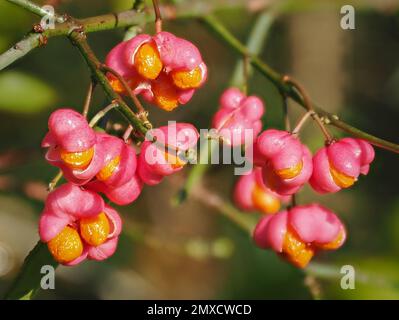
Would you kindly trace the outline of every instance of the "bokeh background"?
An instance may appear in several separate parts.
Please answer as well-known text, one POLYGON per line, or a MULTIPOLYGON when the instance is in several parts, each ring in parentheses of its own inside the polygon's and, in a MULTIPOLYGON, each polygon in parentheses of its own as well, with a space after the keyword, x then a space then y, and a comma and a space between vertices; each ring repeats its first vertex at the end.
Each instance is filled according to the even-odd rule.
MULTIPOLYGON (((248 235, 214 209, 202 197, 191 197, 181 206, 174 206, 171 200, 184 182, 190 167, 154 187, 146 187, 138 200, 128 207, 120 208, 125 224, 118 250, 112 258, 104 262, 86 262, 74 268, 58 267, 55 290, 41 291, 38 297, 46 299, 147 299, 153 298, 200 299, 227 298, 310 299, 316 296, 327 299, 399 299, 399 236, 398 155, 378 149, 369 175, 350 189, 333 195, 319 196, 306 187, 299 196, 299 203, 317 201, 333 209, 346 223, 349 235, 346 245, 341 250, 319 256, 309 270, 300 271, 282 261, 271 252, 256 249, 248 235), (356 269, 356 290, 342 290, 340 286, 340 267, 349 264, 356 269)), ((339 114, 350 123, 378 136, 399 142, 399 0, 332 1, 194 0, 160 1, 181 8, 209 8, 244 43, 262 8, 279 8, 259 56, 281 73, 289 73, 301 81, 315 101, 325 109, 339 114), (356 30, 342 30, 340 26, 342 4, 352 4, 356 10, 356 30)), ((40 145, 47 128, 47 118, 54 109, 68 106, 80 111, 90 79, 88 70, 76 49, 64 38, 52 38, 45 47, 37 49, 0 73, 0 297, 17 274, 25 256, 38 240, 37 221, 43 206, 46 186, 57 170, 45 163, 40 145)), ((207 128, 218 105, 218 97, 229 84, 238 56, 198 22, 193 20, 166 21, 164 28, 190 40, 198 45, 210 70, 208 81, 189 104, 170 114, 149 106, 151 120, 156 125, 164 124, 168 119, 191 122, 198 128, 207 128)), ((22 37, 38 18, 2 0, 0 6, 0 52, 4 51, 22 37)), ((59 12, 67 12, 79 18, 130 9, 133 0, 53 0, 40 2, 53 4, 59 12)), ((263 98, 267 106, 265 126, 282 128, 282 101, 278 92, 270 82, 255 71, 249 83, 249 92, 263 98)), ((213 165, 202 180, 204 189, 229 202, 235 178, 232 165, 213 165)), ((89 42, 102 60, 108 51, 123 38, 125 31, 121 29, 90 34, 89 42)), ((317 128, 311 122, 303 133, 303 139, 314 152, 324 142, 317 128)), ((90 116, 106 104, 101 88, 97 88, 90 116)), ((290 104, 290 115, 293 121, 304 111, 298 105, 290 104)), ((110 120, 122 122, 122 118, 116 113, 110 120)), ((145 31, 154 31, 150 23, 145 31)), ((338 137, 342 132, 332 130, 338 137)))

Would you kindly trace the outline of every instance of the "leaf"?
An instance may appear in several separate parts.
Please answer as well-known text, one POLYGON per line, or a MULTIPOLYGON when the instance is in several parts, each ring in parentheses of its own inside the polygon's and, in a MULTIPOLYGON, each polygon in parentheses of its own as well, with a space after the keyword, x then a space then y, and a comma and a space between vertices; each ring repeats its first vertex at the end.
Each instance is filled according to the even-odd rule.
POLYGON ((12 300, 29 300, 34 297, 40 287, 40 282, 43 275, 41 272, 41 268, 45 265, 49 265, 54 267, 54 269, 59 265, 52 257, 45 243, 39 241, 34 248, 25 259, 24 263, 20 271, 18 276, 5 296, 5 299, 12 300))
POLYGON ((29 114, 39 112, 47 108, 56 101, 56 95, 55 90, 42 81, 35 77, 27 74, 15 71, 8 71, 0 74, 0 110, 9 112, 29 114))

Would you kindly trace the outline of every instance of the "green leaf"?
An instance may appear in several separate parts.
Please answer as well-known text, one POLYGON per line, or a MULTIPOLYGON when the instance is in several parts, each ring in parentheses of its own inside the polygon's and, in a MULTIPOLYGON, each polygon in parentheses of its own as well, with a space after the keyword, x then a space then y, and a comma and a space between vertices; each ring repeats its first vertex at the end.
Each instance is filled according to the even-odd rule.
POLYGON ((39 112, 47 108, 56 101, 56 92, 47 84, 35 77, 27 74, 15 71, 9 71, 7 72, 0 73, 0 110, 9 112, 29 114, 39 112))
POLYGON ((40 282, 43 275, 41 272, 41 268, 45 265, 50 265, 55 268, 59 265, 52 257, 45 243, 39 241, 34 248, 25 259, 24 263, 20 271, 18 276, 5 296, 5 299, 12 300, 31 300, 40 288, 40 282))

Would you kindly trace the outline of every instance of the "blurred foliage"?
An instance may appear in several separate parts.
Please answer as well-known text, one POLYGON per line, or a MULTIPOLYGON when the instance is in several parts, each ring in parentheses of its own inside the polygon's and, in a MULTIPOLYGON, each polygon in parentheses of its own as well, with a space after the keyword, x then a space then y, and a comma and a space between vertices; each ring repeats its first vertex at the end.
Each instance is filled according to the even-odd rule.
MULTIPOLYGON (((186 171, 179 176, 168 179, 158 186, 145 189, 139 200, 129 207, 120 208, 126 223, 117 253, 105 263, 87 262, 75 268, 58 268, 56 290, 39 293, 41 298, 265 298, 312 298, 304 282, 304 273, 283 262, 272 253, 256 249, 249 236, 207 207, 192 200, 177 208, 169 207, 170 200, 185 178, 186 171)), ((64 38, 50 39, 46 47, 35 50, 0 74, 0 241, 0 245, 6 245, 14 255, 12 272, 0 276, 0 294, 6 290, 25 256, 38 238, 35 224, 42 208, 42 201, 33 197, 27 186, 33 181, 45 186, 57 170, 45 163, 39 144, 47 129, 47 117, 57 107, 70 107, 81 110, 89 80, 89 73, 78 53, 64 38), (21 209, 22 204, 34 213, 32 217, 21 209)), ((377 149, 377 156, 369 175, 361 178, 354 188, 332 195, 318 196, 307 188, 298 197, 300 203, 319 201, 335 210, 346 223, 349 235, 347 243, 342 250, 321 256, 318 260, 322 264, 336 266, 331 275, 318 277, 323 298, 362 299, 399 298, 399 211, 397 155, 377 149), (357 271, 356 290, 341 290, 339 267, 344 264, 354 265, 357 271)), ((332 42, 328 32, 318 47, 337 46, 343 51, 342 56, 321 56, 317 49, 308 53, 310 61, 323 60, 326 65, 339 58, 340 72, 346 84, 333 93, 344 96, 336 111, 349 122, 374 134, 395 141, 399 135, 398 122, 399 50, 399 32, 397 6, 383 8, 379 1, 347 1, 369 9, 358 9, 356 18, 357 30, 344 32, 341 43, 332 42)), ((207 128, 218 103, 218 98, 229 82, 238 57, 216 39, 197 21, 178 20, 164 23, 166 29, 197 44, 210 70, 208 82, 189 103, 170 115, 148 105, 151 119, 155 125, 164 124, 168 119, 191 122, 199 128, 207 128)), ((299 36, 292 24, 298 18, 307 35, 299 39, 300 46, 308 48, 317 32, 327 26, 330 33, 339 32, 339 1, 287 1, 287 7, 273 25, 260 57, 281 73, 295 73, 299 58, 292 39, 299 36), (329 13, 337 25, 329 26, 322 18, 329 13), (304 24, 317 18, 314 27, 304 24)), ((23 36, 37 19, 33 16, 1 0, 0 5, 0 51, 4 50, 23 36)), ((265 127, 283 127, 281 95, 270 82, 255 71, 249 86, 250 91, 266 101, 265 127)), ((128 0, 88 1, 59 0, 58 10, 81 18, 130 8, 132 2, 128 0)), ((217 15, 240 40, 245 42, 257 14, 230 7, 217 11, 217 15)), ((203 182, 228 200, 235 179, 231 166, 213 166, 203 182)), ((89 42, 102 60, 108 51, 123 38, 124 30, 115 30, 89 35, 89 42)), ((304 75, 321 85, 335 81, 324 70, 310 67, 304 75)), ((322 145, 322 140, 312 124, 304 132, 304 140, 313 150, 322 145)), ((90 117, 105 104, 101 89, 96 90, 90 117)), ((113 113, 109 120, 120 122, 123 118, 113 113)), ((154 26, 148 26, 145 31, 151 32, 154 26)), ((310 94, 317 95, 318 91, 313 89, 310 94)), ((302 110, 293 104, 292 110, 302 110)), ((337 130, 333 130, 337 136, 343 135, 337 130)))
POLYGON ((2 93, 0 96, 0 109, 12 113, 27 113, 27 114, 39 112, 49 107, 55 103, 56 97, 55 91, 47 84, 33 76, 19 72, 13 71, 0 73, 0 92, 2 93))

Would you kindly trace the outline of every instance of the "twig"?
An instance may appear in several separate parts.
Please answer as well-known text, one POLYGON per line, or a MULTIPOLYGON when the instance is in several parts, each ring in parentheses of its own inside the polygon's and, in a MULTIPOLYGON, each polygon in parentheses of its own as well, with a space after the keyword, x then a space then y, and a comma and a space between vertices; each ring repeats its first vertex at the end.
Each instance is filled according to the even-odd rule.
POLYGON ((288 104, 287 98, 286 94, 282 93, 281 94, 282 98, 283 114, 284 126, 286 131, 290 131, 291 129, 291 125, 289 117, 288 104))
POLYGON ((129 124, 123 135, 123 140, 127 143, 130 136, 133 130, 133 127, 130 125, 129 124))
POLYGON ((293 135, 297 135, 300 131, 303 126, 309 118, 314 112, 315 111, 311 110, 307 112, 300 118, 300 119, 292 132, 293 135))
POLYGON ((133 92, 129 85, 123 77, 115 70, 110 67, 106 66, 105 64, 101 64, 100 68, 105 71, 110 73, 115 76, 122 85, 134 103, 139 113, 145 113, 146 111, 137 97, 133 92))
MULTIPOLYGON (((43 17, 48 16, 49 16, 49 12, 42 7, 30 1, 26 0, 7 0, 7 1, 25 9, 35 14, 43 17)), ((65 22, 66 18, 66 17, 54 14, 54 16, 53 16, 56 20, 56 22, 61 23, 65 22)))
POLYGON ((246 95, 248 95, 249 89, 249 66, 250 66, 248 57, 246 54, 243 58, 243 68, 242 72, 243 74, 243 80, 244 78, 242 89, 243 87, 243 93, 246 95))
MULTIPOLYGON (((0 55, 0 70, 3 69, 24 56, 32 50, 40 46, 42 42, 42 39, 47 39, 59 36, 67 36, 70 32, 71 28, 73 28, 73 22, 68 19, 65 23, 56 24, 54 29, 47 29, 42 33, 31 32, 8 50, 0 55)), ((146 16, 133 10, 130 10, 115 14, 109 14, 87 18, 79 21, 80 25, 84 27, 85 33, 87 33, 126 27, 133 25, 141 25, 149 19, 146 16)))
POLYGON ((158 0, 152 0, 155 14, 155 27, 156 33, 158 33, 162 31, 162 18, 159 5, 158 0))
POLYGON ((48 186, 48 192, 49 192, 53 191, 55 187, 59 181, 62 178, 63 174, 63 173, 60 169, 56 176, 52 179, 48 186))
POLYGON ((118 104, 115 100, 114 102, 110 104, 103 109, 98 112, 91 120, 89 123, 90 128, 91 127, 94 127, 98 122, 101 119, 111 110, 117 107, 118 105, 118 104))
MULTIPOLYGON (((269 4, 268 0, 261 1, 257 0, 251 2, 258 2, 256 7, 251 6, 249 0, 236 0, 233 6, 230 0, 219 1, 204 3, 204 0, 191 0, 188 2, 184 2, 172 10, 164 10, 163 15, 163 20, 184 19, 189 19, 198 18, 216 11, 223 8, 227 5, 231 8, 244 9, 253 12, 264 10, 269 4)), ((84 27, 86 33, 96 32, 111 29, 145 25, 148 22, 152 21, 153 17, 143 10, 137 11, 134 9, 121 12, 92 17, 80 20, 80 24, 84 27)), ((72 26, 67 19, 64 23, 56 24, 54 29, 48 29, 41 33, 32 32, 14 45, 8 50, 0 55, 0 71, 42 44, 44 39, 49 39, 53 37, 68 35, 72 26)))
POLYGON ((320 284, 316 278, 312 275, 306 275, 304 281, 305 286, 308 288, 310 293, 314 300, 321 300, 322 296, 321 292, 321 288, 320 284))
POLYGON ((89 85, 89 86, 86 97, 83 109, 82 115, 86 118, 91 104, 92 98, 96 84, 95 86, 95 82, 91 81, 89 85))
POLYGON ((331 143, 333 139, 331 135, 327 129, 317 113, 314 110, 312 102, 309 96, 304 88, 299 82, 295 80, 291 77, 287 75, 285 75, 282 80, 284 82, 289 84, 298 91, 302 98, 304 103, 304 107, 309 111, 312 117, 316 122, 320 128, 324 135, 327 143, 331 143))
POLYGON ((71 41, 78 49, 84 58, 91 71, 93 77, 103 89, 107 97, 112 103, 117 102, 118 104, 116 109, 122 113, 130 124, 140 133, 144 136, 147 133, 148 129, 143 123, 132 111, 129 107, 123 100, 120 95, 115 92, 112 87, 104 73, 101 70, 101 64, 90 47, 86 40, 86 36, 82 30, 78 26, 70 33, 69 37, 71 41))
MULTIPOLYGON (((262 74, 267 78, 281 91, 305 108, 305 102, 301 96, 291 85, 283 81, 283 76, 278 73, 268 65, 255 55, 249 54, 245 45, 243 44, 226 29, 224 25, 219 22, 214 16, 210 15, 199 19, 211 30, 231 48, 241 55, 248 54, 251 64, 262 74)), ((374 136, 350 125, 340 120, 338 116, 325 111, 313 104, 316 113, 322 118, 324 123, 332 125, 354 136, 368 141, 372 144, 381 148, 397 153, 399 153, 399 145, 374 136)))

